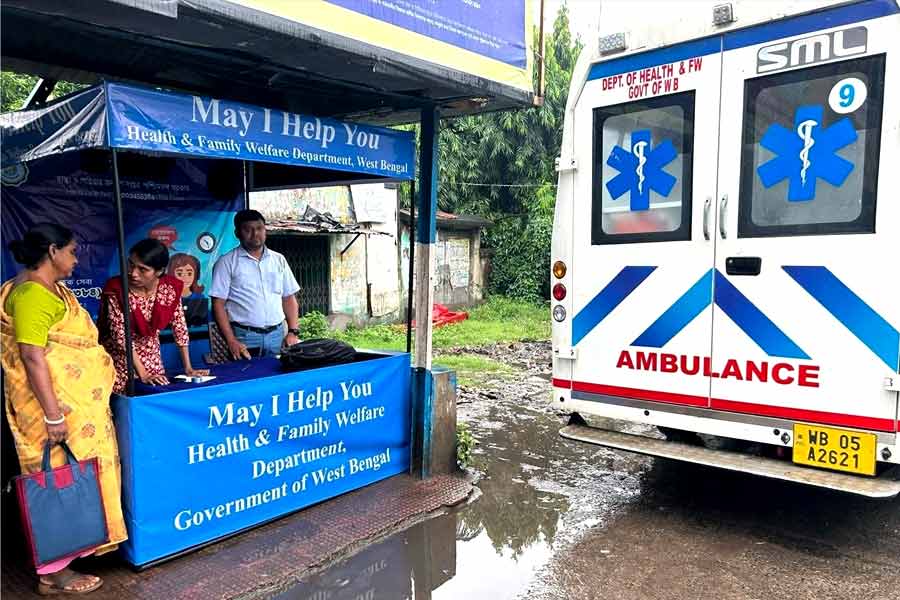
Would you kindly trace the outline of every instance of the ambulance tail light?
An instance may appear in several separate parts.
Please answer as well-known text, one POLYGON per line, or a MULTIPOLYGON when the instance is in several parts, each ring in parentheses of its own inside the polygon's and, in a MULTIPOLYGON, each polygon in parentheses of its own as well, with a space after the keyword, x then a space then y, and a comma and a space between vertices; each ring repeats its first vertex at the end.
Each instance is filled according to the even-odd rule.
POLYGON ((562 305, 557 305, 553 308, 552 315, 555 321, 560 322, 564 321, 567 315, 565 309, 562 305))
POLYGON ((553 266, 552 270, 554 277, 558 279, 562 279, 565 275, 567 271, 567 268, 564 262, 560 261, 556 261, 553 266))
POLYGON ((552 290, 552 294, 555 300, 561 301, 566 298, 567 291, 565 287, 562 283, 558 283, 553 286, 552 290))

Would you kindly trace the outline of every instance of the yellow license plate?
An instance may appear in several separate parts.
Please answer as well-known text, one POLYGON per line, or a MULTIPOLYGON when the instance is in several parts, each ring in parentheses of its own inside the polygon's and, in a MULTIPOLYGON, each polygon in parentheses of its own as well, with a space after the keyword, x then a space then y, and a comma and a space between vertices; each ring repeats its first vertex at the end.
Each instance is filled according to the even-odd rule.
POLYGON ((795 424, 793 429, 794 433, 793 462, 806 465, 858 474, 874 475, 876 468, 877 435, 874 434, 814 425, 795 424))

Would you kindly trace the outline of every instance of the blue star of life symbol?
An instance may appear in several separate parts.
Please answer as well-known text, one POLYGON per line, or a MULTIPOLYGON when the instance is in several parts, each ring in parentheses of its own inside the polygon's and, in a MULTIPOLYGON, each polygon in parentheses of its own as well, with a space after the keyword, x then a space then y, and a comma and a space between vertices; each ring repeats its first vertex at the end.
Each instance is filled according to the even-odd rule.
POLYGON ((626 150, 618 145, 613 148, 605 164, 620 172, 605 185, 613 200, 617 200, 626 192, 630 192, 630 211, 649 210, 651 190, 667 197, 676 183, 676 178, 664 170, 664 167, 677 157, 677 152, 671 141, 667 139, 652 148, 650 130, 639 130, 631 133, 631 150, 626 150))
POLYGON ((795 114, 793 131, 776 123, 768 128, 760 141, 760 145, 778 155, 758 167, 757 171, 764 186, 768 188, 785 179, 789 180, 787 201, 792 202, 809 201, 814 199, 816 191, 816 182, 819 177, 835 187, 841 186, 854 168, 854 163, 837 155, 837 151, 857 140, 857 133, 851 121, 846 117, 827 127, 822 126, 824 108, 818 105, 799 106, 795 114))

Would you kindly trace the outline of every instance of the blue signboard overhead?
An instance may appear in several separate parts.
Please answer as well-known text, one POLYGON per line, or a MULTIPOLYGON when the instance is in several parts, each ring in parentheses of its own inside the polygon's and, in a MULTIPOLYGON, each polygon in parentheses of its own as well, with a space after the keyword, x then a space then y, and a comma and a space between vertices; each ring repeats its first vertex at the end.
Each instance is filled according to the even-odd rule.
MULTIPOLYGON (((408 75, 420 69, 431 74, 419 80, 422 86, 435 75, 446 86, 461 81, 465 90, 458 97, 468 97, 476 87, 481 90, 476 96, 498 97, 491 90, 496 89, 501 96, 511 90, 524 94, 521 105, 530 104, 534 89, 534 61, 537 2, 529 0, 208 0, 199 4, 215 4, 217 9, 253 25, 265 24, 281 32, 291 32, 299 38, 310 38, 327 47, 330 39, 344 52, 349 52, 386 66, 386 70, 379 69, 379 81, 383 80, 394 67, 408 75)), ((351 76, 356 83, 366 83, 367 75, 361 79, 357 69, 351 76)), ((298 67, 309 61, 309 57, 294 58, 298 67)), ((425 97, 439 96, 445 92, 430 92, 425 97)))
POLYGON ((414 174, 414 139, 412 133, 266 108, 215 98, 147 89, 123 84, 107 83, 61 100, 41 109, 2 114, 3 168, 70 150, 105 147, 174 154, 203 158, 224 158, 328 169, 403 180, 412 179, 414 174))
POLYGON ((410 2, 373 2, 369 0, 326 0, 331 3, 367 16, 460 48, 524 69, 527 63, 525 2, 478 2, 470 0, 452 0, 441 2, 425 0, 414 0, 410 2))

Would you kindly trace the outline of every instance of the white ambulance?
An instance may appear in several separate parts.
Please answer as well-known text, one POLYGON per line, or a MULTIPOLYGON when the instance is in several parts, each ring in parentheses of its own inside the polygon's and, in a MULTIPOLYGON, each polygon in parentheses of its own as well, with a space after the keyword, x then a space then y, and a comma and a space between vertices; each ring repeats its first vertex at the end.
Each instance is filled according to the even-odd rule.
POLYGON ((900 9, 896 0, 747 2, 672 1, 658 11, 633 1, 619 18, 601 11, 599 45, 586 47, 573 73, 564 127, 552 248, 553 403, 574 416, 561 435, 584 442, 877 497, 892 497, 900 492, 898 425, 900 319, 900 9))

